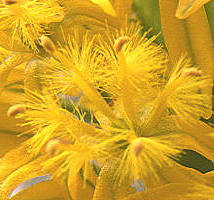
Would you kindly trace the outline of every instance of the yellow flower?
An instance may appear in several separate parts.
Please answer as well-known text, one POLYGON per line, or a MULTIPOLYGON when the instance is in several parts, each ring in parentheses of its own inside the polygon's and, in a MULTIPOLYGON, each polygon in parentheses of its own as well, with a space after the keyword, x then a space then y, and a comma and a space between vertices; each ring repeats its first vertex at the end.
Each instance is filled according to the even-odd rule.
POLYGON ((11 40, 14 41, 18 38, 28 47, 32 48, 33 50, 37 49, 36 43, 38 43, 39 38, 41 34, 45 32, 45 24, 62 21, 64 17, 63 9, 54 1, 50 0, 46 1, 33 1, 19 0, 12 4, 8 4, 3 1, 0 5, 0 17, 1 21, 0 26, 0 30, 6 31, 8 30, 12 32, 12 36, 11 40))
MULTIPOLYGON (((173 139, 185 136, 187 130, 180 126, 175 126, 178 122, 192 125, 209 111, 208 98, 205 91, 210 84, 210 79, 199 69, 191 66, 187 59, 181 59, 169 76, 167 72, 167 56, 160 47, 153 45, 154 38, 148 40, 145 34, 141 39, 135 31, 125 30, 131 35, 119 37, 115 42, 115 38, 126 31, 120 31, 115 35, 109 36, 109 43, 100 39, 100 47, 96 47, 94 40, 89 41, 87 36, 80 42, 74 38, 69 39, 67 47, 60 46, 59 50, 54 46, 49 50, 49 43, 53 45, 52 41, 48 40, 43 45, 53 57, 45 62, 47 72, 44 76, 49 91, 45 90, 40 94, 29 91, 27 97, 26 112, 19 115, 29 122, 25 123, 32 126, 34 135, 28 142, 32 148, 31 152, 32 156, 44 154, 49 144, 58 137, 68 142, 60 142, 53 145, 53 156, 44 161, 44 167, 51 170, 57 166, 56 176, 61 176, 69 173, 68 183, 77 178, 83 169, 83 187, 88 184, 90 168, 94 165, 92 161, 96 160, 101 171, 95 187, 94 199, 98 199, 104 190, 102 184, 109 184, 115 187, 117 183, 119 187, 112 190, 117 190, 126 186, 131 187, 131 183, 141 179, 148 189, 154 181, 162 179, 160 169, 168 166, 173 166, 174 161, 170 158, 176 155, 185 146, 173 139), (81 97, 87 99, 92 105, 88 114, 79 106, 85 106, 84 101, 76 102, 68 101, 72 108, 70 111, 61 107, 60 102, 63 96, 72 94, 73 89, 77 89, 80 93, 81 97), (101 112, 110 122, 106 127, 93 121, 93 112, 101 112), (112 102, 112 106, 108 104, 99 89, 106 92, 112 102), (86 114, 91 116, 90 124, 86 123, 86 114), (108 169, 105 176, 101 178, 106 165, 108 169)), ((199 150, 207 152, 199 144, 199 150)), ((214 154, 209 152, 208 157, 214 154)), ((197 137, 198 131, 193 136, 197 137)), ((109 191, 105 191, 107 196, 109 191)))
MULTIPOLYGON (((178 62, 179 58, 185 54, 190 58, 193 65, 200 66, 204 73, 208 76, 213 80, 214 51, 212 44, 212 40, 211 35, 210 28, 205 10, 203 4, 208 1, 179 1, 179 3, 176 1, 159 0, 160 7, 161 21, 164 39, 166 43, 167 49, 169 53, 170 61, 173 66, 178 62), (190 15, 184 20, 178 19, 175 15, 176 10, 178 6, 177 12, 180 12, 181 6, 186 6, 187 10, 189 9, 191 15, 190 15), (191 13, 192 10, 193 12, 195 7, 198 12, 191 13)), ((212 99, 212 84, 209 85, 211 86, 207 88, 207 94, 210 99, 208 104, 211 105, 212 99)), ((210 110, 204 118, 209 119, 212 114, 212 110, 211 106, 210 106, 210 110)))
MULTIPOLYGON (((176 50, 172 40, 166 38, 169 56, 162 47, 154 43, 157 36, 147 39, 147 33, 142 34, 140 25, 136 22, 130 23, 132 1, 126 0, 103 1, 95 0, 31 0, 5 0, 0 3, 0 37, 0 45, 4 48, 0 58, 2 62, 0 74, 1 97, 6 105, 11 100, 10 107, 7 113, 10 120, 21 122, 21 133, 26 135, 17 140, 11 135, 10 139, 22 143, 10 151, 2 149, 2 154, 8 151, 1 159, 0 172, 0 199, 50 199, 54 198, 84 200, 155 199, 191 199, 206 200, 213 197, 212 175, 205 177, 195 170, 189 169, 178 164, 179 154, 184 149, 190 149, 198 152, 214 161, 213 135, 214 129, 201 121, 201 117, 206 117, 210 114, 211 106, 211 96, 209 92, 212 84, 211 66, 212 58, 203 67, 202 56, 195 55, 196 66, 188 58, 191 54, 180 58, 182 50, 190 52, 183 40, 176 50), (15 101, 6 95, 21 89, 20 99, 15 101), (17 75, 19 67, 24 68, 26 73, 20 72, 21 76, 17 75)), ((177 3, 160 0, 161 13, 163 17, 163 23, 168 22, 164 17, 172 12, 174 18, 169 21, 182 29, 184 22, 178 22, 174 15, 177 3), (162 13, 166 2, 174 8, 167 13, 162 13)), ((193 48, 200 50, 196 44, 193 36, 191 42, 193 48)), ((7 129, 8 125, 2 119, 0 126, 7 129)), ((163 30, 169 37, 168 26, 163 26, 163 30)), ((195 0, 188 11, 194 10, 195 0)), ((1 134, 2 139, 9 140, 5 134, 1 134)), ((186 38, 185 33, 176 38, 186 38)), ((9 127, 18 131, 16 127, 9 127)))

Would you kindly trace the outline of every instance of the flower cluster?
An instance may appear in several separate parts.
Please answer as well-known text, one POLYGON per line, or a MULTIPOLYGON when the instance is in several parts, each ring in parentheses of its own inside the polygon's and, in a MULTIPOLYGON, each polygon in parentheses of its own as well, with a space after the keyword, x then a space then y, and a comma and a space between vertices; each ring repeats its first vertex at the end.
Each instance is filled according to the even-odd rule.
MULTIPOLYGON (((209 70, 195 63, 187 56, 181 54, 176 63, 169 47, 168 52, 161 46, 154 43, 158 36, 148 37, 148 32, 144 33, 138 19, 133 19, 132 0, 124 0, 1 0, 0 7, 0 45, 2 49, 0 55, 2 62, 0 70, 0 93, 6 99, 11 99, 9 108, 7 112, 8 120, 16 116, 15 122, 19 122, 21 132, 19 144, 5 154, 0 161, 0 200, 14 199, 31 200, 35 199, 116 200, 136 200, 140 199, 149 200, 165 199, 172 200, 206 200, 214 198, 213 181, 213 173, 203 174, 178 163, 184 148, 197 152, 211 160, 214 160, 213 127, 201 121, 201 117, 208 118, 212 110, 210 89, 213 81, 209 70), (14 101, 14 93, 18 99, 14 101)), ((200 6, 193 3, 190 6, 191 14, 200 6)), ((177 14, 179 16, 179 8, 183 5, 181 0, 177 14)))

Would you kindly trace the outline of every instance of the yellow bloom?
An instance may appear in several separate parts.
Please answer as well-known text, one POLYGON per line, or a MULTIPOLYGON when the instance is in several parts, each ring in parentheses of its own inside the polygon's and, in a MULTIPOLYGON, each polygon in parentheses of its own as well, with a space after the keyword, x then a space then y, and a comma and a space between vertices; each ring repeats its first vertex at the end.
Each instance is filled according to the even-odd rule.
MULTIPOLYGON (((147 39, 147 33, 141 35, 141 27, 138 22, 128 23, 131 12, 132 1, 126 0, 71 0, 18 0, 16 1, 3 1, 0 5, 0 33, 3 37, 0 41, 4 51, 0 56, 2 63, 0 71, 0 82, 2 97, 5 106, 11 99, 10 108, 7 112, 10 120, 21 122, 21 133, 27 135, 16 141, 12 135, 10 139, 22 144, 7 152, 1 159, 0 172, 0 199, 49 199, 54 198, 84 200, 155 199, 206 200, 213 197, 212 175, 205 177, 195 170, 189 169, 178 164, 179 154, 186 148, 196 151, 210 159, 214 160, 213 135, 213 128, 200 121, 200 117, 207 117, 210 113, 211 107, 209 90, 212 84, 211 66, 212 60, 203 66, 202 57, 197 55, 195 59, 197 65, 193 65, 187 57, 180 58, 182 49, 189 51, 185 41, 175 49, 170 40, 167 44, 170 56, 159 46, 154 43, 157 36, 147 39), (14 98, 5 95, 21 89, 20 99, 14 102, 14 98), (25 68, 25 73, 21 72, 21 77, 17 75, 19 67, 25 68), (8 40, 11 33, 12 41, 8 40), (199 192, 202 187, 204 192, 199 192)), ((170 22, 183 31, 183 23, 174 17, 170 22)), ((176 3, 167 2, 174 8, 168 14, 175 13, 176 3)), ((165 0, 160 0, 161 13, 164 8, 165 0)), ((186 38, 185 33, 176 38, 186 38)), ((3 119, 1 126, 7 128, 3 119)), ((1 138, 9 139, 3 133, 1 138)), ((193 36, 190 44, 195 44, 193 36)), ((163 26, 164 32, 169 27, 163 26)), ((17 131, 16 127, 9 127, 17 131)))
MULTIPOLYGON (((161 21, 164 38, 169 54, 171 62, 173 66, 178 62, 178 58, 185 54, 187 54, 191 59, 192 64, 200 66, 206 75, 213 79, 213 75, 214 55, 213 57, 214 50, 212 45, 212 41, 209 23, 208 22, 206 13, 203 4, 208 1, 179 1, 179 3, 176 1, 159 0, 160 5, 161 21), (188 8, 191 15, 186 18, 186 20, 179 20, 175 15, 176 10, 178 5, 177 13, 182 11, 182 6, 186 6, 183 10, 188 12, 188 8), (197 12, 191 13, 196 8, 197 12), (184 9, 187 8, 187 10, 184 9)), ((211 105, 212 99, 212 84, 209 85, 211 86, 207 88, 207 94, 210 99, 208 104, 211 105)), ((212 108, 210 107, 210 112, 207 112, 206 116, 202 116, 207 119, 211 117, 212 113, 212 108)))
POLYGON ((3 1, 0 5, 0 17, 1 21, 0 26, 0 30, 8 30, 12 32, 12 42, 18 38, 27 46, 35 50, 37 49, 36 43, 38 43, 39 38, 41 34, 45 32, 44 25, 55 22, 59 22, 63 20, 64 14, 62 9, 56 2, 51 0, 45 1, 33 1, 19 0, 12 4, 8 4, 3 1))
MULTIPOLYGON (((174 136, 178 135, 183 136, 187 130, 182 129, 180 134, 175 124, 176 120, 190 124, 207 113, 209 109, 206 89, 210 84, 210 79, 198 69, 191 66, 188 60, 181 59, 170 76, 166 73, 167 59, 161 48, 152 44, 154 38, 149 40, 145 36, 140 39, 137 35, 130 33, 130 37, 123 42, 124 37, 120 37, 114 45, 109 36, 110 44, 100 42, 100 49, 94 46, 93 40, 89 42, 86 37, 80 43, 73 38, 68 40, 68 46, 60 46, 59 51, 55 46, 52 52, 44 45, 53 57, 45 63, 48 72, 44 77, 49 79, 50 91, 40 94, 29 92, 26 112, 20 116, 28 120, 28 125, 32 125, 35 133, 30 143, 35 154, 42 152, 48 142, 55 138, 63 138, 69 143, 58 143, 53 157, 44 162, 45 168, 50 169, 59 165, 56 176, 71 173, 69 182, 75 178, 83 169, 83 186, 86 181, 92 164, 92 160, 96 160, 101 167, 101 174, 107 162, 113 172, 111 179, 112 184, 118 183, 120 187, 124 187, 124 180, 130 186, 132 182, 141 179, 147 188, 153 181, 162 178, 158 168, 168 165, 172 165, 174 161, 169 158, 176 155, 183 146, 178 143, 172 143, 174 136), (76 105, 70 101, 73 108, 72 113, 60 107, 59 100, 64 95, 70 95, 73 89, 78 89, 83 97, 89 100, 93 105, 91 111, 92 119, 94 111, 99 111, 112 122, 107 126, 102 127, 102 124, 97 124, 92 121, 87 125, 84 111, 76 105), (109 95, 114 105, 109 105, 98 91, 99 87, 109 95), (54 90, 55 95, 47 94, 54 90), (108 80, 112 81, 111 84, 106 84, 108 80), (111 88, 114 81, 115 89, 111 88)), ((101 190, 95 189, 95 196, 100 195, 101 190)), ((80 101, 80 107, 85 105, 80 101)))

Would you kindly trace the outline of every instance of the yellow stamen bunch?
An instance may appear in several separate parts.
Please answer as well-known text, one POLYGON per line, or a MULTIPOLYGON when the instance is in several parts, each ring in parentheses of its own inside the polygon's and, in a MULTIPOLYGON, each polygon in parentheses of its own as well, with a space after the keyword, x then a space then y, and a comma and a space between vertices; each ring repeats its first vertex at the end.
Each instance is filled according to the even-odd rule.
POLYGON ((130 21, 132 0, 80 0, 18 0, 16 1, 2 1, 0 5, 0 35, 7 39, 10 32, 12 42, 7 44, 0 39, 0 45, 4 50, 0 72, 1 87, 0 94, 3 95, 17 87, 17 80, 12 80, 12 75, 18 67, 24 65, 24 77, 21 81, 23 91, 20 93, 21 99, 10 106, 6 114, 12 119, 15 115, 21 126, 21 139, 25 134, 24 142, 4 155, 0 162, 0 200, 17 199, 27 200, 40 199, 111 200, 141 199, 150 200, 210 200, 214 195, 212 174, 201 175, 198 171, 179 165, 180 154, 184 148, 195 151, 214 161, 213 128, 200 120, 202 117, 208 118, 211 112, 211 92, 213 73, 211 52, 207 50, 209 54, 208 63, 203 64, 203 58, 196 53, 200 50, 194 38, 189 37, 183 32, 185 23, 189 23, 189 31, 190 37, 195 26, 194 23, 180 21, 175 17, 186 18, 208 1, 202 1, 198 4, 193 1, 170 1, 160 0, 160 6, 163 31, 168 52, 155 43, 157 36, 148 39, 148 33, 141 34, 142 28, 137 21, 130 21), (169 24, 179 31, 177 37, 183 41, 175 41, 170 34, 169 24), (45 187, 46 191, 44 197, 41 193, 45 187))
POLYGON ((12 40, 14 41, 18 38, 19 40, 23 40, 23 43, 31 48, 36 49, 36 42, 38 42, 39 36, 43 33, 45 33, 45 25, 51 23, 58 22, 62 21, 64 17, 64 13, 62 8, 55 2, 51 0, 49 1, 18 1, 13 3, 6 1, 1 3, 0 8, 1 12, 0 19, 1 19, 0 30, 3 31, 12 32, 12 40))

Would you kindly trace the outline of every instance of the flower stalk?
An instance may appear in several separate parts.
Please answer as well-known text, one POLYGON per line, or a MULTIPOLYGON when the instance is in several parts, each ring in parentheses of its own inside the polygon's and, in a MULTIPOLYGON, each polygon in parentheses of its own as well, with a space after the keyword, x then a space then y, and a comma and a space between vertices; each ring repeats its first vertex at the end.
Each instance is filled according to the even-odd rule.
POLYGON ((191 57, 191 51, 189 43, 188 36, 186 31, 185 22, 176 18, 175 16, 175 12, 177 8, 177 1, 175 0, 167 1, 169 0, 159 0, 160 11, 161 17, 161 21, 162 31, 167 48, 172 64, 173 65, 178 62, 179 58, 184 55, 188 55, 188 57, 191 57))

